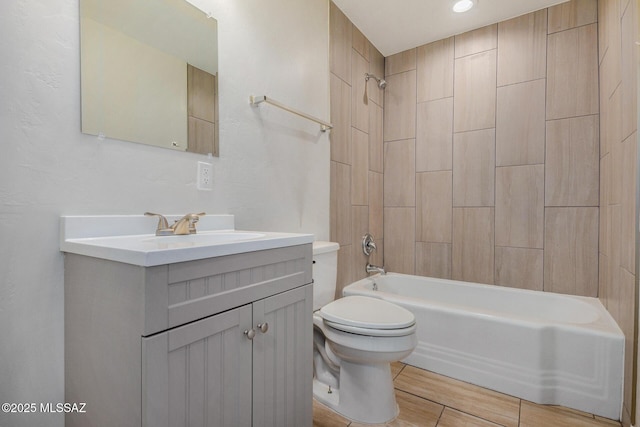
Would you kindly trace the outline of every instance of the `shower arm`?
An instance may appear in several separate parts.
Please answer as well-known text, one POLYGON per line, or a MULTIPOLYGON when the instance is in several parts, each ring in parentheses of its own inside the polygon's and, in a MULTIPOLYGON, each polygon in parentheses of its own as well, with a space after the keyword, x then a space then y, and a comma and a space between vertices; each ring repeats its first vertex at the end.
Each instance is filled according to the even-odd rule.
POLYGON ((364 73, 365 77, 365 82, 369 82, 367 81, 371 78, 373 78, 376 80, 378 84, 376 85, 381 89, 385 89, 387 82, 383 79, 379 78, 373 74, 368 73, 364 73))

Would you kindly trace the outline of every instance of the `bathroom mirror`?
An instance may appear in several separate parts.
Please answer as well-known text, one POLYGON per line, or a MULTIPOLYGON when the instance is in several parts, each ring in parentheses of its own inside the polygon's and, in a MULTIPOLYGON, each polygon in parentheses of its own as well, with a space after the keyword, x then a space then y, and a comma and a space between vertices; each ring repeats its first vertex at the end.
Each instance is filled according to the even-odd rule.
POLYGON ((218 155, 218 88, 217 21, 184 0, 80 0, 82 133, 151 145, 182 151, 218 155))

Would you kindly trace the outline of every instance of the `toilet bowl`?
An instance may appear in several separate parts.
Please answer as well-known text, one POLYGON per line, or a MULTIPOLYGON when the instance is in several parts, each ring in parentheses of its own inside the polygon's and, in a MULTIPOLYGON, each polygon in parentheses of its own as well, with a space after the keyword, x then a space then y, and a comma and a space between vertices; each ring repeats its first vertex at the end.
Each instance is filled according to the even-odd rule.
POLYGON ((398 412, 390 368, 390 363, 403 359, 411 353, 417 344, 415 318, 411 312, 394 304, 376 298, 361 296, 344 297, 334 301, 335 279, 331 255, 337 256, 338 245, 330 242, 315 242, 314 247, 314 371, 313 392, 316 399, 336 412, 356 422, 376 424, 388 422, 397 416, 398 412), (321 270, 327 266, 330 275, 321 270))

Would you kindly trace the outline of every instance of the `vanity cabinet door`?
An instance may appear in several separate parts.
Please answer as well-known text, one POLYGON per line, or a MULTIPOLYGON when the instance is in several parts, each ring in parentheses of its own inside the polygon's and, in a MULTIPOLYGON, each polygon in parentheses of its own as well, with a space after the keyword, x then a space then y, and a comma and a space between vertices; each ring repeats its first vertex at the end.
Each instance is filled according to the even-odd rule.
POLYGON ((251 408, 252 367, 252 341, 245 336, 244 331, 252 326, 252 310, 250 304, 142 339, 142 427, 153 427, 208 426, 213 427, 250 427, 252 422, 251 408))
POLYGON ((253 325, 257 333, 253 341, 253 427, 306 427, 312 425, 312 380, 313 376, 312 359, 312 302, 313 294, 312 285, 306 285, 253 303, 253 325), (259 325, 268 324, 267 332, 261 332, 259 325))

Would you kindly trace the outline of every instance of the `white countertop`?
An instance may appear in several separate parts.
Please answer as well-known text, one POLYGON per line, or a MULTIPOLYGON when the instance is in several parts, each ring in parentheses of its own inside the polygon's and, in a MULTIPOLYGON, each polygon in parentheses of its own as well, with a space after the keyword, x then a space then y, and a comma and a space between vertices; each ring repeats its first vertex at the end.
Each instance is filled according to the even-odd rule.
MULTIPOLYGON (((198 234, 179 236, 155 236, 157 219, 140 215, 119 216, 115 215, 103 216, 61 216, 60 247, 61 251, 147 267, 194 260, 312 243, 315 235, 307 234, 235 230, 232 215, 210 215, 201 217, 197 227, 198 234)), ((171 222, 181 216, 168 215, 167 219, 171 222)))

